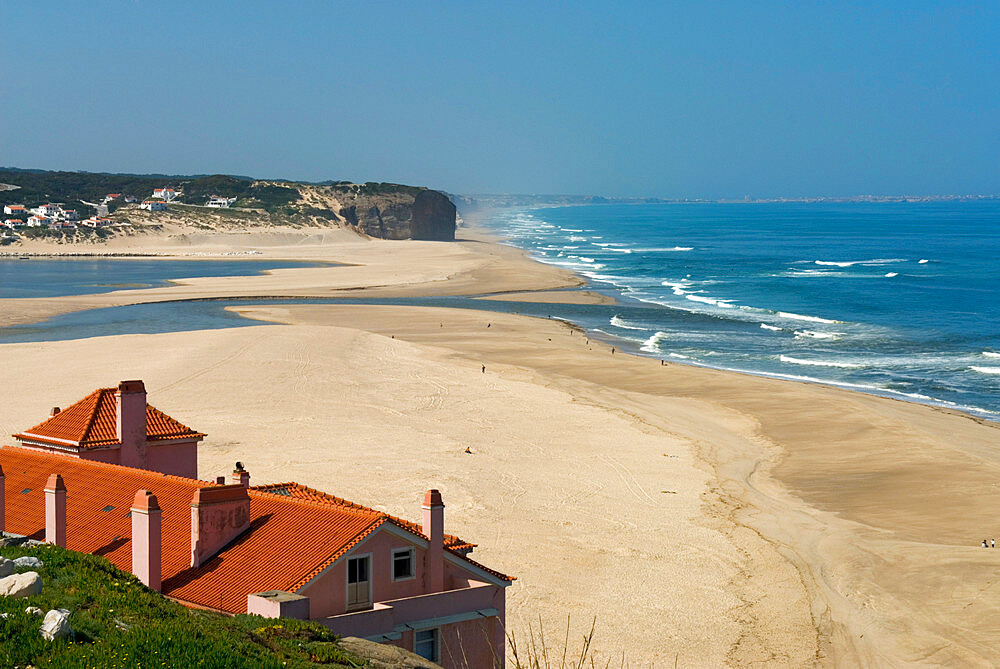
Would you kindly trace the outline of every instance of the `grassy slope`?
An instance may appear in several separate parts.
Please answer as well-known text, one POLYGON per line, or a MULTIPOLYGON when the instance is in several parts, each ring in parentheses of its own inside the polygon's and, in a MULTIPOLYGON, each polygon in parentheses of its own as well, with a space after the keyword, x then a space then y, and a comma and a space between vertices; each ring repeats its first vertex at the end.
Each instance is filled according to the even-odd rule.
POLYGON ((0 666, 125 668, 142 667, 224 667, 245 668, 359 667, 365 664, 341 650, 327 628, 311 623, 285 619, 277 620, 245 615, 232 617, 188 609, 144 587, 133 575, 122 572, 102 558, 46 546, 0 548, 0 554, 9 559, 25 555, 36 555, 46 564, 37 570, 44 581, 42 594, 28 598, 0 598, 0 611, 10 615, 0 621, 0 666), (41 618, 23 612, 28 605, 43 609, 63 608, 71 610, 69 621, 76 633, 76 640, 44 641, 39 632, 41 618))

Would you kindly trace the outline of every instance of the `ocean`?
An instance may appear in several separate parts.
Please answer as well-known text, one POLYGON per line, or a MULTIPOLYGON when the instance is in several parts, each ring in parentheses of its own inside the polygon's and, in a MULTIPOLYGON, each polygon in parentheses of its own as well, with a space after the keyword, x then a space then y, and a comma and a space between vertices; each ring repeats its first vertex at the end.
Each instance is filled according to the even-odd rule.
POLYGON ((994 420, 1000 419, 1000 200, 913 203, 758 203, 611 204, 498 211, 487 224, 537 260, 571 269, 588 279, 592 287, 619 298, 620 308, 579 310, 572 319, 630 351, 670 361, 827 384, 964 410, 994 420))

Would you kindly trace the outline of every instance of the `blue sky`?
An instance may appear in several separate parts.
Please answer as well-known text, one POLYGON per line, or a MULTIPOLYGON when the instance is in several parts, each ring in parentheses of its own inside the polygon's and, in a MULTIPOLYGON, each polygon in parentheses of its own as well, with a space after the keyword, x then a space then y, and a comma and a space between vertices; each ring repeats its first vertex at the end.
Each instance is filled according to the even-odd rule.
POLYGON ((5 2, 0 12, 5 37, 0 43, 0 165, 97 171, 240 174, 310 180, 341 179, 404 182, 460 192, 591 193, 617 196, 708 197, 977 193, 1000 193, 1000 5, 996 3, 693 2, 689 3, 266 2, 216 3, 91 2, 85 3, 5 2))

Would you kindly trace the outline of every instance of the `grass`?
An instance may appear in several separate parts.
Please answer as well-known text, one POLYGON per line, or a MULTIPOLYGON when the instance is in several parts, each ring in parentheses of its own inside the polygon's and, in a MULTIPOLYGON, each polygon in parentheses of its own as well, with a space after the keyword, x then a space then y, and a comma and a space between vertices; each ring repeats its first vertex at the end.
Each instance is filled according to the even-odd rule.
POLYGON ((146 588, 133 575, 122 572, 103 558, 47 546, 0 548, 0 554, 9 559, 33 554, 46 564, 37 570, 43 580, 43 593, 27 598, 0 598, 0 612, 9 614, 0 620, 0 667, 92 667, 96 669, 155 667, 298 668, 325 666, 341 668, 364 667, 365 662, 344 652, 328 629, 310 622, 245 615, 231 616, 189 609, 146 588), (24 612, 29 605, 43 609, 64 608, 72 611, 69 620, 76 638, 48 642, 39 633, 41 618, 24 612))
POLYGON ((529 624, 526 639, 508 630, 506 636, 510 655, 508 665, 512 669, 610 669, 614 667, 620 669, 627 667, 623 653, 620 664, 608 659, 602 664, 596 660, 593 650, 593 642, 596 630, 596 616, 593 620, 589 632, 582 637, 577 647, 570 641, 570 617, 567 616, 566 627, 563 640, 554 645, 546 637, 540 618, 537 627, 529 624))

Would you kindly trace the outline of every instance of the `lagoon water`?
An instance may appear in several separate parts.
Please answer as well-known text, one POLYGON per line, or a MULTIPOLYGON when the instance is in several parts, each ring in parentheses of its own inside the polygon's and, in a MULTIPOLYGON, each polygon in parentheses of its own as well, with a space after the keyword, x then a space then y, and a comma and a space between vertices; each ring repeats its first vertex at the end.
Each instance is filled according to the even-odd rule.
POLYGON ((1000 200, 932 203, 616 204, 501 211, 489 224, 540 261, 565 266, 589 278, 595 286, 620 297, 623 305, 602 322, 582 323, 643 354, 674 361, 828 383, 962 409, 994 419, 1000 418, 1000 200))
POLYGON ((309 266, 313 263, 290 262, 267 260, 179 260, 130 258, 126 259, 90 258, 0 258, 0 298, 19 298, 93 294, 127 289, 148 288, 166 285, 170 280, 194 277, 240 276, 256 274, 276 268, 309 266))

